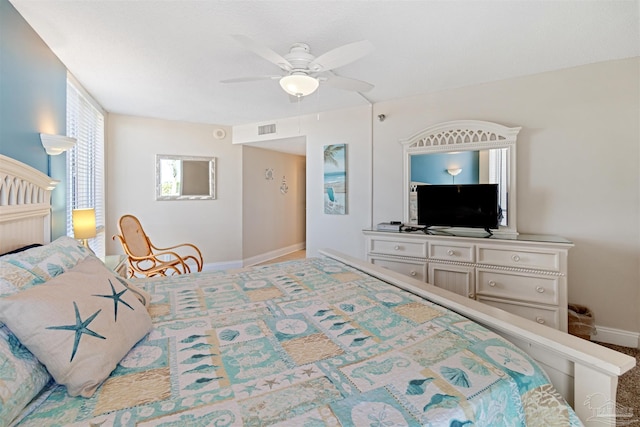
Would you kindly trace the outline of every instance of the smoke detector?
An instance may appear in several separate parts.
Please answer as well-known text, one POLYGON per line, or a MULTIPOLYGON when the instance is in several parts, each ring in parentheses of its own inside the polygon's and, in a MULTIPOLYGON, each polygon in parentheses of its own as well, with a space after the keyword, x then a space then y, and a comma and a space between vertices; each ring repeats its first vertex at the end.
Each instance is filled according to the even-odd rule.
POLYGON ((213 135, 216 139, 220 140, 226 137, 226 132, 224 129, 218 128, 213 131, 213 135))

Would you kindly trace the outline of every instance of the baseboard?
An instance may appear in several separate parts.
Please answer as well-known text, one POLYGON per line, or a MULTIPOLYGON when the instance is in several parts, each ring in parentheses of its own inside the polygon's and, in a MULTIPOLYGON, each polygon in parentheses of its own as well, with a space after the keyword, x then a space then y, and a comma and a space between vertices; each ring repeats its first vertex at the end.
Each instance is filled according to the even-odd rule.
POLYGON ((640 333, 600 326, 596 325, 596 333, 591 336, 591 340, 605 343, 634 348, 640 348, 640 333))
POLYGON ((237 268, 241 268, 244 266, 250 266, 274 259, 296 251, 302 250, 306 247, 305 242, 304 242, 282 248, 262 254, 242 260, 229 261, 213 263, 208 263, 204 265, 202 271, 213 271, 237 268))
POLYGON ((248 258, 244 260, 244 266, 250 266, 254 265, 274 259, 288 254, 297 251, 305 249, 306 245, 304 241, 293 245, 265 253, 248 258))
POLYGON ((213 271, 230 269, 235 268, 240 268, 244 265, 240 259, 235 261, 229 261, 214 263, 208 263, 203 265, 202 271, 213 271))

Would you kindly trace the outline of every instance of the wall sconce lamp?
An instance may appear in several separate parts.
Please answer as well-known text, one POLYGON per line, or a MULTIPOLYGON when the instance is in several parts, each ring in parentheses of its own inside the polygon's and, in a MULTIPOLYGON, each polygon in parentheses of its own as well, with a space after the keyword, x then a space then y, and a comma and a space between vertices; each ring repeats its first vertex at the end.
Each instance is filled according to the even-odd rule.
POLYGON ((82 240, 83 245, 88 248, 88 241, 86 240, 96 236, 96 217, 94 208, 89 208, 87 209, 76 209, 72 211, 72 220, 74 233, 74 237, 77 239, 82 240))
POLYGON ((454 184, 455 182, 455 176, 456 176, 462 172, 462 169, 460 168, 450 168, 446 169, 446 172, 452 176, 453 182, 454 184))
POLYGON ((41 133, 40 136, 41 142, 46 151, 47 155, 58 155, 70 149, 76 144, 77 140, 74 138, 58 135, 54 135, 41 133))

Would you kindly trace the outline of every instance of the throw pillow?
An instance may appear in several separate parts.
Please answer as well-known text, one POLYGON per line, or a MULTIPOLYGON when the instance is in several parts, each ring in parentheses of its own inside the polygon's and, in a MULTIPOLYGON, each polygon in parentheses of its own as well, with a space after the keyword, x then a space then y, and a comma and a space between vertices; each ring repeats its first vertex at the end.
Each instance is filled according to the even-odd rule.
POLYGON ((39 243, 34 243, 32 244, 26 245, 7 252, 0 254, 0 258, 2 256, 14 254, 26 251, 35 247, 39 247, 43 245, 39 243))
POLYGON ((45 366, 57 383, 65 385, 70 396, 90 397, 132 347, 148 333, 152 326, 149 314, 133 293, 95 257, 88 257, 70 270, 41 285, 0 299, 0 319, 45 366))
MULTIPOLYGON (((64 236, 47 245, 30 245, 0 256, 0 296, 11 295, 35 285, 43 283, 54 276, 75 266, 78 261, 93 254, 74 239, 64 236)), ((23 410, 51 379, 50 374, 31 352, 22 345, 13 333, 0 323, 0 425, 9 425, 15 417, 23 410)))
POLYGON ((91 250, 86 248, 76 240, 64 235, 49 244, 32 248, 21 252, 2 256, 0 262, 12 265, 15 271, 10 278, 3 273, 0 278, 0 282, 11 280, 12 284, 20 289, 25 289, 43 283, 72 268, 80 261, 93 254, 91 250))
POLYGON ((8 426, 15 418, 43 388, 52 378, 44 367, 25 347, 21 345, 17 338, 3 324, 0 328, 0 426, 8 426))

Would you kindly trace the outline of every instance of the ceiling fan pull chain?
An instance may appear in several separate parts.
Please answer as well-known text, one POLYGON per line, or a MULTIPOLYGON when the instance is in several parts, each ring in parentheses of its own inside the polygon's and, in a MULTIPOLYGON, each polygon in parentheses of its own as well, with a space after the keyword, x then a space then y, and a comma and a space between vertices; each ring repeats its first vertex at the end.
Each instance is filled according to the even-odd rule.
POLYGON ((301 132, 301 103, 302 97, 301 95, 297 95, 297 103, 298 115, 297 113, 298 119, 298 134, 302 133, 301 132))
POLYGON ((316 97, 317 96, 316 100, 317 104, 317 121, 321 120, 320 119, 320 96, 321 91, 319 87, 316 97))

